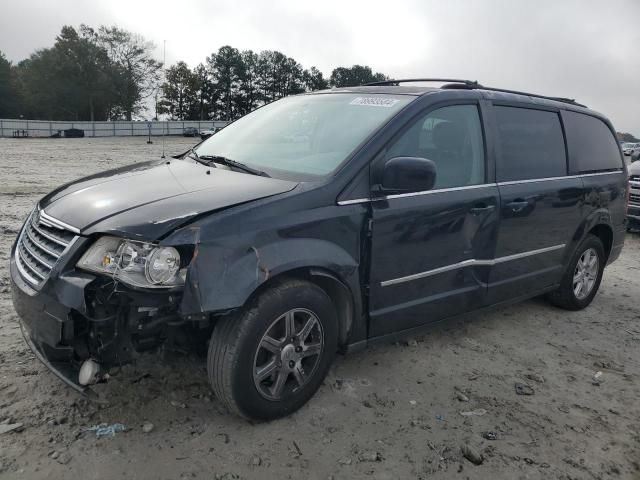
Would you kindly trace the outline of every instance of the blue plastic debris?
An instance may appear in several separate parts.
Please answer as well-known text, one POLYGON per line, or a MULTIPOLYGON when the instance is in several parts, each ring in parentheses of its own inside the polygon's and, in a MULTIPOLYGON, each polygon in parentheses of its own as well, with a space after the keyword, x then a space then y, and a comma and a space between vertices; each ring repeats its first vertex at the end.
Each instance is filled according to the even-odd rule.
POLYGON ((110 425, 104 423, 84 429, 87 431, 94 431, 97 437, 109 436, 113 437, 117 433, 126 431, 127 429, 125 425, 119 423, 115 423, 110 425))

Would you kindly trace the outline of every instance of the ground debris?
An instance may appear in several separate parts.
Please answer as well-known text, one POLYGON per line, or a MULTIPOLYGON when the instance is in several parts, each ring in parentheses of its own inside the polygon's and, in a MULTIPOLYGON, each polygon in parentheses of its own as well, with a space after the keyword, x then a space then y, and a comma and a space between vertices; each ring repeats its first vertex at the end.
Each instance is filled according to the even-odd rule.
POLYGON ((516 394, 521 395, 527 396, 534 395, 534 389, 530 386, 526 384, 517 382, 516 384, 515 382, 515 390, 516 394))
POLYGON ((9 433, 7 432, 16 431, 20 431, 23 427, 23 423, 9 423, 7 424, 0 424, 0 434, 9 433))
POLYGON ((480 416, 484 415, 488 413, 486 409, 482 408, 470 411, 466 411, 460 412, 460 415, 468 417, 473 416, 480 416))
POLYGON ((473 447, 468 444, 463 444, 461 447, 461 451, 463 455, 467 460, 476 465, 480 465, 483 463, 484 459, 483 455, 473 447))

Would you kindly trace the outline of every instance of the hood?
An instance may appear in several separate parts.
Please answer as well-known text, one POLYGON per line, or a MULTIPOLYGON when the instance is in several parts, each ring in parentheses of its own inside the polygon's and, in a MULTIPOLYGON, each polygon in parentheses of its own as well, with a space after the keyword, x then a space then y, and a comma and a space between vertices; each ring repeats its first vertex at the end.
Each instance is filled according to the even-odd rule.
POLYGON ((109 171, 81 179, 63 186, 52 192, 41 200, 40 206, 49 215, 80 230, 81 234, 100 232, 149 239, 157 239, 196 216, 205 213, 292 190, 297 184, 293 182, 209 167, 187 159, 144 163, 109 171))

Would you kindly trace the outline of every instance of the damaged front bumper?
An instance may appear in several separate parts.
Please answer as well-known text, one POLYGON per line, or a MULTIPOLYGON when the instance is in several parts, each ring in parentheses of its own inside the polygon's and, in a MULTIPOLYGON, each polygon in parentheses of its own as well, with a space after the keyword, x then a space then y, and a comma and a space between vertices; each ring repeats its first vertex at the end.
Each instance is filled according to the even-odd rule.
POLYGON ((106 370, 129 363, 139 354, 161 345, 169 338, 175 338, 174 331, 182 330, 186 323, 207 327, 201 318, 195 319, 191 315, 189 322, 177 312, 182 293, 178 291, 151 292, 131 290, 109 279, 73 269, 53 274, 40 289, 36 289, 23 279, 12 254, 10 268, 13 305, 19 317, 20 326, 26 342, 39 360, 68 385, 80 393, 91 394, 90 390, 79 383, 79 374, 82 364, 89 359, 96 361, 106 370))

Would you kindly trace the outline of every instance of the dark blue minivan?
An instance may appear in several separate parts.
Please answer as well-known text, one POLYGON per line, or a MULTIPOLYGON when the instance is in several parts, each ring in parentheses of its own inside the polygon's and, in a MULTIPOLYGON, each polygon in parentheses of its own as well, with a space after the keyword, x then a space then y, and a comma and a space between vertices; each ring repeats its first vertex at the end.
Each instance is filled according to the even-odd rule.
POLYGON ((11 254, 13 298, 27 342, 39 358, 72 387, 85 392, 111 368, 134 360, 140 353, 170 341, 206 351, 208 372, 214 392, 231 410, 247 418, 267 420, 291 413, 308 401, 322 383, 335 354, 411 333, 457 315, 544 294, 558 307, 573 310, 585 308, 596 295, 605 266, 620 256, 627 224, 628 177, 623 157, 610 121, 575 101, 491 88, 465 80, 441 80, 438 88, 415 86, 431 79, 391 80, 361 87, 335 89, 285 98, 255 110, 175 159, 149 162, 90 176, 60 187, 39 201, 20 232, 11 254))

